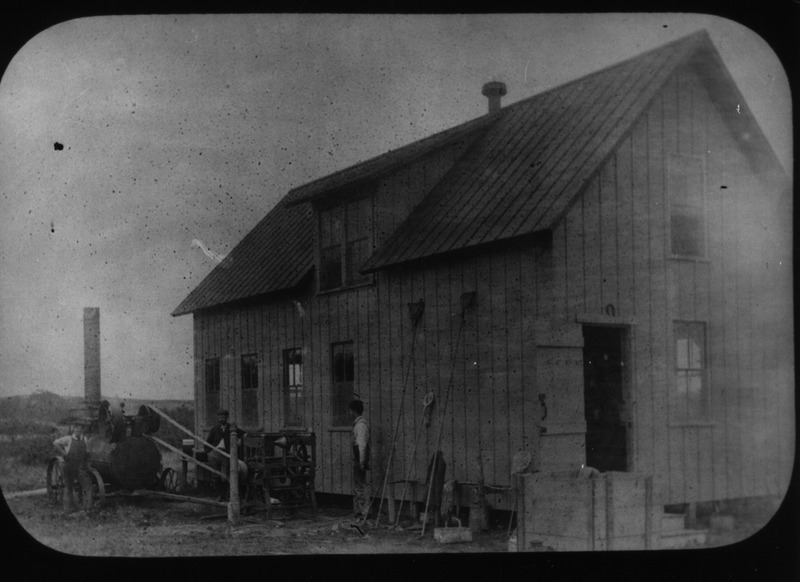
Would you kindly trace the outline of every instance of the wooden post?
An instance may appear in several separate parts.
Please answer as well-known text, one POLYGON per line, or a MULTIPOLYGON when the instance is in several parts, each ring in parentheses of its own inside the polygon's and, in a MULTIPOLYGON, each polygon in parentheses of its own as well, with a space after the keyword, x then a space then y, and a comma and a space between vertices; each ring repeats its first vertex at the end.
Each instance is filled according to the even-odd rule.
POLYGON ((239 483, 238 444, 238 439, 237 428, 235 424, 231 424, 230 433, 230 451, 229 484, 228 523, 233 524, 238 523, 240 516, 239 483))
POLYGON ((484 479, 484 475, 481 452, 479 452, 476 458, 478 480, 475 489, 475 494, 472 503, 469 522, 471 531, 476 532, 488 530, 488 521, 486 507, 484 479))
POLYGON ((182 458, 181 463, 181 481, 180 479, 181 487, 181 491, 184 492, 187 490, 188 461, 186 458, 182 458))

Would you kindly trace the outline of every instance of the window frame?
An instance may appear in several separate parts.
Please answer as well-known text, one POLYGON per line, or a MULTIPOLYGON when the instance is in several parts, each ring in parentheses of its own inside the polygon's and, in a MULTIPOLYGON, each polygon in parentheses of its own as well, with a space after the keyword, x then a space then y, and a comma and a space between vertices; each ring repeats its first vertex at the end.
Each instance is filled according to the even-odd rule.
POLYGON ((708 256, 707 176, 706 156, 685 154, 669 154, 667 161, 667 173, 666 177, 668 201, 667 228, 669 256, 676 259, 706 260, 708 256), (696 220, 699 230, 698 236, 689 239, 685 233, 680 234, 676 223, 679 216, 686 224, 692 220, 696 220), (691 184, 691 176, 686 170, 692 163, 697 165, 699 181, 696 194, 691 184), (700 245, 699 252, 678 252, 695 245, 700 245), (683 249, 675 248, 682 244, 683 249))
POLYGON ((335 292, 340 290, 374 284, 374 274, 359 274, 356 260, 363 264, 374 251, 374 230, 373 226, 375 206, 371 188, 369 192, 342 200, 336 204, 318 208, 318 259, 319 263, 318 288, 319 293, 335 292), (360 248, 358 254, 353 251, 360 248))
POLYGON ((711 420, 711 408, 709 368, 709 358, 707 324, 705 321, 691 320, 672 320, 672 367, 673 371, 668 402, 671 420, 679 422, 702 422, 711 420), (696 404, 692 404, 689 386, 692 377, 700 380, 700 389, 696 404), (695 343, 701 351, 699 357, 693 358, 691 352, 691 339, 699 336, 701 341, 695 343), (686 341, 686 352, 682 354, 679 343, 682 339, 686 341), (681 360, 685 358, 686 366, 681 368, 681 360), (683 391, 679 390, 682 382, 684 386, 683 391), (693 359, 697 359, 697 365, 693 365, 693 359))
MULTIPOLYGON (((282 353, 283 381, 283 388, 282 392, 283 400, 283 422, 285 427, 300 427, 305 426, 305 400, 306 396, 304 382, 304 356, 303 349, 299 347, 284 349, 282 353), (299 384, 290 384, 291 374, 290 366, 300 366, 299 374, 300 380, 299 384), (290 362, 289 357, 300 355, 300 362, 290 362), (292 412, 291 399, 295 398, 295 410, 294 415, 292 412), (291 392, 295 392, 294 396, 291 392)), ((297 375, 295 372, 295 380, 297 375)))
POLYGON ((345 427, 351 425, 348 410, 348 406, 353 397, 355 385, 355 348, 353 340, 331 343, 330 349, 331 409, 331 426, 335 428, 345 427), (339 348, 343 349, 345 358, 342 369, 338 370, 336 355, 339 348), (348 367, 347 355, 349 351, 350 364, 348 367), (341 372, 341 378, 337 378, 337 372, 341 372))

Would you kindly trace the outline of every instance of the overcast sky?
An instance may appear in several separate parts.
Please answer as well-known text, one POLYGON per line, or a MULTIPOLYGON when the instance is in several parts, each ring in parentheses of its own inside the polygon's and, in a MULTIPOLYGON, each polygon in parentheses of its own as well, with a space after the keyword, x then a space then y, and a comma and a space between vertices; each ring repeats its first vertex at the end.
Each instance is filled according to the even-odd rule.
POLYGON ((485 114, 487 106, 480 87, 489 79, 508 84, 507 105, 705 27, 787 170, 792 160, 790 98, 785 75, 768 44, 743 26, 711 16, 643 15, 383 16, 334 16, 282 15, 98 17, 64 22, 36 35, 16 54, 0 81, 0 193, 0 396, 46 390, 63 395, 83 395, 83 307, 100 307, 102 390, 106 396, 145 398, 193 398, 192 316, 172 317, 170 313, 216 264, 191 242, 197 238, 215 253, 226 254, 290 188, 485 114))

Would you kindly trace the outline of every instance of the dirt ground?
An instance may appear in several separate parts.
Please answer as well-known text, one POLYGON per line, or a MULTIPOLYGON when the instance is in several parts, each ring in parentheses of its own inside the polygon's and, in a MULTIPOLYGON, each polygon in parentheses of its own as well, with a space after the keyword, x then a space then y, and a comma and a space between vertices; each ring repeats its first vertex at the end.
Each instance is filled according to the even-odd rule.
POLYGON ((390 527, 385 514, 376 526, 373 519, 363 524, 351 517, 351 511, 340 505, 322 505, 315 520, 310 513, 286 510, 273 511, 272 519, 266 520, 264 514, 245 515, 237 525, 229 525, 225 508, 186 502, 165 501, 160 499, 123 497, 107 499, 102 507, 66 515, 43 495, 7 499, 9 508, 20 524, 35 540, 48 547, 68 554, 105 557, 218 556, 316 554, 361 554, 506 552, 508 547, 507 529, 498 524, 487 532, 476 533, 470 543, 442 544, 434 540, 432 527, 428 526, 423 537, 420 524, 405 520, 396 528, 390 527))

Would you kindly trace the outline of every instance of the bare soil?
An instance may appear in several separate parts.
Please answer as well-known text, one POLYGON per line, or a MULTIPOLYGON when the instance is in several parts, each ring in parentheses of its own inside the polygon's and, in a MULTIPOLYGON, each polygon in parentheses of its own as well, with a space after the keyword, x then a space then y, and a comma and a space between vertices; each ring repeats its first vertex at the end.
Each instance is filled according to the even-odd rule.
POLYGON ((262 514, 246 515, 235 525, 229 525, 225 508, 187 502, 179 502, 148 498, 118 497, 107 499, 102 507, 66 514, 44 495, 7 499, 8 506, 22 527, 37 541, 45 546, 67 554, 108 557, 117 556, 152 557, 169 556, 222 556, 316 554, 392 554, 506 552, 508 547, 506 529, 499 524, 490 531, 475 534, 469 543, 441 544, 433 539, 433 527, 427 526, 423 537, 420 524, 406 520, 398 527, 390 527, 386 515, 376 524, 373 519, 363 523, 351 517, 351 512, 343 507, 321 506, 316 519, 309 513, 287 510, 274 511, 270 521, 262 514))

